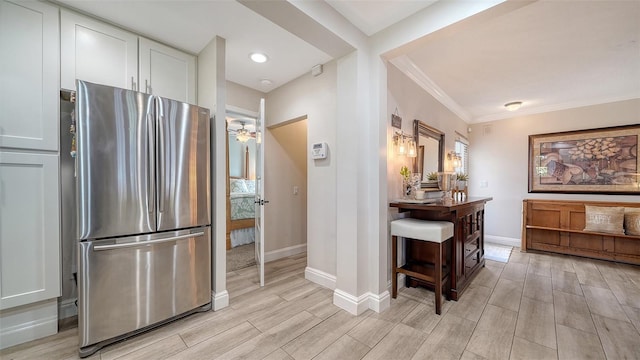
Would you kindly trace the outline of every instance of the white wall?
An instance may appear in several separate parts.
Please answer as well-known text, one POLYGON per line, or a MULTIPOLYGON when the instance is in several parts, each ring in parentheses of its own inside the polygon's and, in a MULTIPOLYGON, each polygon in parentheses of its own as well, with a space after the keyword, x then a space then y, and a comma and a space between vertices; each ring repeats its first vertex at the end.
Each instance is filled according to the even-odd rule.
POLYGON ((605 195, 542 193, 528 193, 528 135, 634 124, 638 124, 640 117, 640 99, 631 100, 520 117, 516 116, 510 119, 471 125, 470 144, 470 173, 469 190, 471 195, 492 196, 494 200, 487 203, 485 221, 485 232, 487 239, 497 238, 519 244, 521 236, 521 218, 522 200, 527 198, 610 201, 640 201, 640 196, 632 195, 605 195), (488 187, 482 187, 480 182, 486 182, 488 187))
MULTIPOLYGON (((324 142, 328 144, 328 158, 321 160, 311 160, 307 151, 307 203, 313 205, 308 207, 307 218, 307 266, 320 272, 335 276, 336 269, 336 170, 334 154, 336 134, 336 63, 332 62, 324 65, 324 73, 316 77, 306 74, 268 93, 266 99, 266 126, 271 127, 307 115, 307 143, 324 142)), ((265 182, 278 182, 278 178, 267 177, 265 182)))
MULTIPOLYGON (((409 134, 413 134, 413 119, 421 120, 428 125, 445 133, 445 154, 455 149, 456 132, 466 134, 468 125, 390 63, 387 68, 387 79, 388 99, 387 104, 389 141, 388 142, 388 171, 387 178, 389 186, 389 200, 399 198, 401 194, 401 181, 400 168, 405 165, 411 168, 412 164, 411 158, 394 155, 392 136, 395 129, 391 127, 391 115, 397 110, 402 119, 403 131, 409 134)), ((395 214, 396 210, 390 210, 395 214)))
POLYGON ((259 110, 259 103, 261 98, 265 98, 266 94, 239 84, 227 80, 226 85, 227 94, 226 95, 227 106, 231 106, 237 108, 257 113, 259 110))
POLYGON ((226 286, 226 144, 225 107, 216 105, 226 103, 225 57, 226 49, 226 43, 223 38, 215 37, 201 52, 198 56, 198 105, 211 109, 211 115, 214 119, 211 125, 211 142, 212 152, 211 165, 212 229, 212 299, 214 311, 228 306, 229 299, 226 286))
POLYGON ((246 142, 240 142, 236 140, 235 134, 228 134, 229 148, 229 176, 234 177, 245 177, 251 179, 255 179, 255 160, 256 156, 255 139, 250 139, 246 142), (247 148, 249 153, 248 172, 247 174, 243 174, 245 167, 247 148))

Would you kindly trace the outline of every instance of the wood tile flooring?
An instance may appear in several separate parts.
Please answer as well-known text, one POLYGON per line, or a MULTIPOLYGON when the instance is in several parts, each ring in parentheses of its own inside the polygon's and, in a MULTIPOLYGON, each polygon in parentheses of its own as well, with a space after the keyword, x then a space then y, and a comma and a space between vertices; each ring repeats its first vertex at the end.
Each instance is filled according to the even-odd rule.
MULTIPOLYGON (((231 297, 231 306, 220 311, 196 314, 141 335, 104 348, 90 358, 106 360, 117 359, 425 359, 640 359, 640 267, 571 257, 519 252, 515 248, 508 264, 489 261, 458 302, 443 302, 443 315, 435 315, 433 293, 422 289, 402 289, 397 299, 393 299, 389 310, 379 314, 369 311, 357 318, 332 305, 332 292, 304 279, 306 256, 294 256, 267 264, 267 287, 259 289, 254 267, 229 273, 228 286, 231 297)), ((77 327, 50 337, 0 351, 1 359, 77 359, 77 327)))

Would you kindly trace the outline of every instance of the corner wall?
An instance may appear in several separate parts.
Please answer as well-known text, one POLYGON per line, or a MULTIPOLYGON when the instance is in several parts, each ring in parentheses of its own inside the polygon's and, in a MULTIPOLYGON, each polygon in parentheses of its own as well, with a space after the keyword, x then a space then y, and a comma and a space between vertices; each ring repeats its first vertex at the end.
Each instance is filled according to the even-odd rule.
POLYGON ((469 190, 471 194, 481 196, 492 196, 494 200, 487 203, 485 221, 485 232, 487 240, 509 243, 519 247, 521 236, 522 200, 527 198, 542 199, 550 199, 640 202, 640 195, 607 195, 540 193, 528 193, 528 135, 635 124, 640 120, 640 99, 631 100, 551 112, 471 125, 470 148, 470 173, 469 190))
POLYGON ((211 206, 212 246, 212 301, 214 311, 228 306, 229 300, 226 288, 226 144, 225 107, 217 104, 226 104, 225 56, 226 50, 226 42, 224 38, 214 37, 198 56, 198 105, 210 109, 212 118, 211 129, 211 150, 210 168, 211 194, 212 202, 211 206))
MULTIPOLYGON (((335 158, 336 134, 336 89, 337 69, 335 61, 324 64, 324 73, 316 77, 306 74, 268 93, 266 99, 266 127, 273 127, 303 116, 307 116, 307 144, 325 141, 328 145, 328 158, 321 160, 311 160, 308 149, 305 153, 307 164, 307 203, 314 205, 308 207, 307 218, 307 265, 317 277, 313 280, 329 287, 335 286, 336 262, 336 166, 335 158)), ((269 183, 279 181, 277 176, 264 179, 269 183)))

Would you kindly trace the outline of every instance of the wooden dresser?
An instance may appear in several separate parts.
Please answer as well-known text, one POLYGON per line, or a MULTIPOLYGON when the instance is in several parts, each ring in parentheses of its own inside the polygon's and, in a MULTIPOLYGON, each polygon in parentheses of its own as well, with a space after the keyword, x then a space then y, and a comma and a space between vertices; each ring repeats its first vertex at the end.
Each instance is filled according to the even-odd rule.
POLYGON ((640 208, 640 203, 624 202, 579 201, 559 200, 546 200, 524 199, 523 207, 522 250, 538 250, 628 263, 640 265, 640 236, 635 236, 620 234, 609 234, 584 231, 585 225, 585 205, 612 207, 640 208))
MULTIPOLYGON (((451 247, 451 298, 456 301, 473 278, 484 265, 484 207, 486 202, 493 199, 489 197, 472 197, 462 201, 455 202, 451 205, 444 205, 440 202, 428 204, 416 204, 396 202, 390 203, 390 207, 398 208, 398 212, 409 212, 409 217, 427 220, 451 221, 454 225, 454 236, 451 247)), ((406 254, 419 260, 421 251, 419 242, 408 241, 407 245, 406 254)))

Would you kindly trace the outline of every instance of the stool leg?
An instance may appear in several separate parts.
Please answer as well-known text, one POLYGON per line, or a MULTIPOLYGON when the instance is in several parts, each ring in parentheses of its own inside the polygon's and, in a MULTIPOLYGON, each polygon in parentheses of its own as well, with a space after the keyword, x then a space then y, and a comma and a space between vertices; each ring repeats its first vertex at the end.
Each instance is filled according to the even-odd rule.
POLYGON ((442 243, 438 243, 438 250, 436 255, 435 268, 435 300, 436 314, 441 315, 442 299, 442 243))
POLYGON ((395 236, 392 236, 392 298, 396 298, 397 296, 397 236, 393 235, 395 236))
POLYGON ((451 268, 453 265, 450 260, 451 258, 451 239, 445 241, 443 252, 444 260, 443 264, 448 266, 449 272, 445 286, 446 299, 449 301, 451 300, 451 291, 452 273, 451 268))

